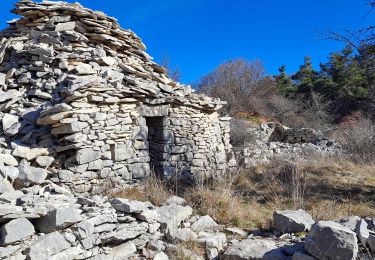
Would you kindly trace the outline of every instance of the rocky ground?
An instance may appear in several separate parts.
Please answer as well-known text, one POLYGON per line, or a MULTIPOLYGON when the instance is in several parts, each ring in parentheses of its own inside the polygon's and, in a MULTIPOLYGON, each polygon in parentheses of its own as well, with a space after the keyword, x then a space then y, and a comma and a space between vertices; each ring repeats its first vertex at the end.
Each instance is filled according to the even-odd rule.
POLYGON ((73 194, 65 187, 58 186, 51 182, 4 193, 0 196, 0 221, 2 225, 0 229, 0 259, 162 259, 357 259, 373 259, 370 252, 375 249, 375 219, 368 218, 364 219, 354 216, 347 219, 315 222, 309 214, 302 210, 292 211, 275 211, 274 216, 274 230, 246 230, 219 225, 209 216, 199 216, 194 214, 192 207, 185 205, 185 200, 178 197, 172 197, 159 207, 154 206, 150 202, 95 196, 88 198, 73 194), (192 244, 201 250, 192 250, 192 244))

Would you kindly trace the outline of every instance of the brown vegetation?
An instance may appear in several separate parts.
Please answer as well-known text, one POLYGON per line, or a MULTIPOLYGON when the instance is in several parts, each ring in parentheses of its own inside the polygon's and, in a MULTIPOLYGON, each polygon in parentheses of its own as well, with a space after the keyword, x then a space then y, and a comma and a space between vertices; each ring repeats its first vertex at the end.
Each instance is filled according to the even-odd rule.
POLYGON ((367 216, 375 215, 374 201, 375 197, 375 167, 371 165, 356 164, 347 160, 337 160, 333 158, 317 158, 308 162, 290 163, 276 160, 272 163, 247 170, 239 170, 220 179, 191 187, 171 185, 156 178, 152 178, 146 181, 138 187, 125 190, 114 196, 140 200, 148 200, 158 205, 162 204, 171 194, 183 197, 194 207, 196 213, 203 215, 208 214, 221 224, 233 225, 247 229, 264 228, 269 228, 272 221, 272 212, 277 209, 303 208, 310 212, 316 220, 332 220, 352 215, 367 216))

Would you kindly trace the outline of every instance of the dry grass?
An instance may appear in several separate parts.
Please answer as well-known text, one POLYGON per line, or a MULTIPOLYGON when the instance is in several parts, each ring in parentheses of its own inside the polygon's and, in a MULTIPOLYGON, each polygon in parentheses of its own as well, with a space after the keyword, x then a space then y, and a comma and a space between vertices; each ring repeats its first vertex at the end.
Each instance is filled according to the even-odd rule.
MULTIPOLYGON (((278 165, 271 164, 259 168, 246 177, 242 176, 241 178, 245 178, 250 185, 240 187, 243 189, 253 190, 253 194, 248 195, 254 199, 261 198, 266 201, 266 204, 274 209, 297 208, 303 208, 310 212, 316 220, 331 220, 344 217, 351 215, 368 216, 375 216, 374 197, 375 199, 375 166, 358 164, 343 160, 337 160, 330 158, 324 159, 320 158, 313 161, 299 163, 291 167, 283 166, 283 162, 277 162, 278 165)), ((241 183, 247 183, 242 180, 241 183)))
POLYGON ((171 247, 167 249, 167 254, 171 260, 191 260, 200 259, 204 258, 205 254, 205 247, 203 244, 196 241, 191 240, 189 241, 183 242, 175 244, 173 248, 171 247))
POLYGON ((218 223, 232 225, 244 228, 262 228, 267 227, 269 223, 269 219, 263 217, 266 215, 272 215, 272 211, 269 207, 261 205, 253 201, 247 200, 248 199, 240 194, 237 194, 235 189, 227 189, 229 188, 219 186, 212 189, 205 186, 201 187, 196 187, 191 189, 186 197, 191 205, 193 205, 197 213, 203 215, 209 215, 215 219, 218 223))
POLYGON ((272 212, 277 209, 292 209, 303 208, 312 214, 315 220, 332 220, 352 215, 367 216, 375 216, 375 165, 368 165, 356 164, 349 161, 330 158, 318 158, 307 162, 300 162, 296 164, 280 161, 275 161, 267 165, 262 165, 250 170, 240 170, 211 182, 182 189, 182 185, 171 185, 154 177, 148 180, 138 187, 128 189, 114 195, 114 196, 140 200, 148 200, 157 205, 161 204, 172 195, 177 195, 185 198, 194 208, 196 213, 203 215, 208 214, 221 224, 233 225, 247 229, 262 228, 269 228, 272 223, 272 212))
POLYGON ((141 185, 135 187, 131 187, 115 193, 111 195, 113 197, 124 198, 136 200, 141 201, 149 201, 155 205, 159 206, 172 196, 174 195, 168 183, 158 178, 154 175, 150 175, 152 176, 142 182, 141 185))

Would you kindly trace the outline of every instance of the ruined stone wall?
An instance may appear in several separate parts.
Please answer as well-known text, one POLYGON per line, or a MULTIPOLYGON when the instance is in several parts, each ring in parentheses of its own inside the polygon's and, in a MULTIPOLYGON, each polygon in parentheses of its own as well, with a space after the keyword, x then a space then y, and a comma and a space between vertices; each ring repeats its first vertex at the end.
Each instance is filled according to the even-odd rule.
POLYGON ((186 106, 172 106, 168 105, 152 106, 134 104, 118 104, 88 108, 80 113, 75 113, 53 125, 51 132, 59 137, 60 143, 58 156, 63 164, 62 169, 58 173, 58 182, 62 182, 79 192, 88 192, 97 193, 104 189, 103 182, 109 180, 120 183, 124 180, 129 180, 147 177, 153 172, 166 177, 183 177, 195 181, 210 176, 214 170, 215 173, 222 172, 235 163, 231 155, 231 147, 229 143, 229 124, 226 118, 219 118, 217 113, 208 114, 186 106))

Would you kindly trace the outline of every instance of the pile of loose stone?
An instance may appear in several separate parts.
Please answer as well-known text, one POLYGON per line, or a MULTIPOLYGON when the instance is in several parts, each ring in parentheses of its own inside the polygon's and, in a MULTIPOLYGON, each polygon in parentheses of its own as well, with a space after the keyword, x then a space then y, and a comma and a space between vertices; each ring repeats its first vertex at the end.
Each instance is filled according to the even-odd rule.
POLYGON ((66 188, 50 183, 43 186, 35 186, 11 192, 3 193, 0 197, 0 220, 1 224, 0 233, 0 259, 62 259, 127 259, 131 257, 142 259, 169 259, 164 252, 180 249, 172 243, 195 239, 206 245, 207 252, 218 255, 219 251, 226 245, 226 237, 224 233, 216 232, 219 226, 208 216, 202 217, 192 216, 192 208, 184 205, 184 200, 177 197, 171 197, 162 207, 155 207, 151 203, 124 199, 109 199, 98 196, 87 198, 80 196, 75 196, 66 188))
POLYGON ((33 260, 54 259, 153 259, 157 260, 174 259, 289 259, 297 260, 332 259, 350 260, 358 257, 371 260, 371 251, 375 252, 375 219, 355 217, 334 221, 323 221, 315 222, 309 214, 302 210, 275 211, 274 216, 275 229, 268 231, 254 230, 250 232, 237 228, 218 225, 211 217, 194 215, 192 207, 185 205, 185 199, 173 196, 158 208, 150 203, 126 199, 95 196, 88 198, 71 193, 67 187, 59 186, 51 182, 0 194, 0 259, 29 259, 33 260), (190 250, 184 245, 192 242, 204 249, 202 255, 190 250))
POLYGON ((235 153, 239 163, 245 167, 252 167, 261 164, 270 162, 273 158, 278 157, 287 160, 298 160, 311 159, 314 155, 321 156, 333 156, 341 153, 341 149, 339 145, 332 140, 326 138, 320 132, 310 128, 290 128, 277 123, 270 122, 262 124, 256 127, 251 127, 246 130, 247 135, 252 136, 251 141, 247 142, 241 147, 236 147, 235 153))

